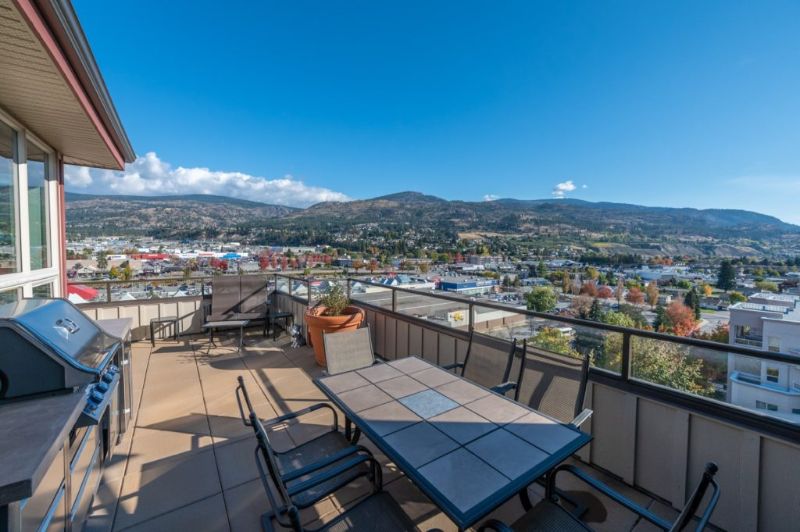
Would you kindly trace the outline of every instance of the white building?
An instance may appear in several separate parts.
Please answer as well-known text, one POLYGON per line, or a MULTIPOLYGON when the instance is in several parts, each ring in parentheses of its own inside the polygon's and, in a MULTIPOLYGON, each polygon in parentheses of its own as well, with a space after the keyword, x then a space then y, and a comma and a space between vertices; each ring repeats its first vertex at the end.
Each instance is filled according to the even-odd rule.
POLYGON ((730 306, 730 344, 750 347, 773 352, 797 355, 798 365, 756 359, 731 353, 728 358, 729 378, 728 400, 734 404, 753 409, 766 411, 774 415, 800 422, 800 297, 787 294, 755 293, 747 301, 730 306))

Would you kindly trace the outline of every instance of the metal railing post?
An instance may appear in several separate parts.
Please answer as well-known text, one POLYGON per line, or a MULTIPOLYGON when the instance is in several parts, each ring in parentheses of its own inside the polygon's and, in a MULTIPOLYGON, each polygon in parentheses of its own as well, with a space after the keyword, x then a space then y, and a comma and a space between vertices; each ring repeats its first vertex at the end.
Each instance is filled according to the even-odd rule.
POLYGON ((288 278, 287 281, 288 289, 288 293, 289 297, 292 297, 292 293, 293 291, 292 286, 292 282, 291 278, 288 278))
POLYGON ((349 301, 351 298, 351 284, 350 282, 351 280, 349 277, 345 278, 346 288, 346 296, 349 301))
POLYGON ((470 333, 473 332, 475 323, 475 314, 474 303, 469 303, 468 312, 469 312, 468 323, 468 330, 470 333))
POLYGON ((392 299, 391 304, 392 312, 397 312, 397 290, 393 287, 391 288, 392 292, 392 299))
POLYGON ((621 364, 620 373, 623 380, 628 381, 630 377, 632 346, 631 337, 630 333, 623 333, 623 337, 621 359, 621 364))
POLYGON ((110 304, 112 300, 111 295, 111 285, 110 281, 106 281, 105 285, 106 293, 106 302, 110 304))

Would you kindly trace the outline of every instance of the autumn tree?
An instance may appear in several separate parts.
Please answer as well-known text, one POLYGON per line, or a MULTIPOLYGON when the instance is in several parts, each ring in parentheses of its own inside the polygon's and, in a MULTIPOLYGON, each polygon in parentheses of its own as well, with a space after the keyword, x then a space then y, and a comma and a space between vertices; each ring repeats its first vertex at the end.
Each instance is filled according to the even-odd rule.
POLYGON ((595 281, 590 280, 583 283, 579 291, 579 294, 588 296, 593 297, 597 297, 598 291, 597 286, 595 281))
POLYGON ((622 279, 618 279, 617 284, 615 290, 615 296, 619 304, 620 303, 621 304, 625 294, 625 287, 622 279))
POLYGON ((693 332, 696 327, 696 322, 694 310, 679 301, 674 301, 665 308, 665 318, 668 324, 662 324, 662 328, 666 325, 669 327, 664 332, 671 332, 676 335, 681 336, 687 336, 693 332))
POLYGON ((654 308, 658 304, 659 296, 659 291, 657 283, 653 281, 646 286, 646 292, 647 302, 654 308))
POLYGON ((705 284, 702 285, 702 289, 704 297, 711 297, 713 294, 713 288, 711 285, 703 283, 705 284))
POLYGON ((352 261, 352 266, 354 269, 357 274, 364 266, 364 264, 363 260, 359 259, 356 259, 352 261))
POLYGON ((570 309, 573 315, 582 319, 588 319, 594 299, 591 297, 584 295, 580 295, 573 298, 570 305, 570 309))
POLYGON ((423 274, 424 274, 428 273, 429 269, 429 264, 426 262, 422 262, 418 264, 419 271, 423 274))
POLYGON ((597 294, 597 298, 608 299, 612 298, 614 294, 613 293, 612 289, 608 286, 600 286, 602 287, 598 288, 597 294))
POLYGON ((641 290, 637 287, 632 287, 634 288, 629 289, 628 293, 626 296, 626 300, 630 303, 635 305, 639 305, 644 303, 645 297, 641 290))

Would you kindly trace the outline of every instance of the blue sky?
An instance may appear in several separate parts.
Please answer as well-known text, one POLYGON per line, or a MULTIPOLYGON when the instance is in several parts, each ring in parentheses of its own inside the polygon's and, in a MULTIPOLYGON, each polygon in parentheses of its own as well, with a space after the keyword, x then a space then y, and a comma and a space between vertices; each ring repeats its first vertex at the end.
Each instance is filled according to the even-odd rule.
POLYGON ((669 206, 747 208, 800 224, 800 38, 800 2, 333 2, 229 2, 221 9, 216 3, 73 0, 136 153, 143 157, 124 174, 71 170, 69 184, 74 191, 159 193, 185 191, 218 193, 302 206, 320 199, 363 198, 405 190, 416 190, 452 199, 480 200, 486 197, 543 198, 557 196, 669 206))

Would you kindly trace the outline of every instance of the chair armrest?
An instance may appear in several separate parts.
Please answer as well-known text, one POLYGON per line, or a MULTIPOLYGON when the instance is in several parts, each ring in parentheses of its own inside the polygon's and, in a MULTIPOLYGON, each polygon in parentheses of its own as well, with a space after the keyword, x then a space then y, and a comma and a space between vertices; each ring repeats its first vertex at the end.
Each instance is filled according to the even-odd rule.
POLYGON ((498 532, 513 532, 513 529, 501 521, 494 519, 490 519, 485 522, 478 528, 478 532, 482 532, 486 531, 491 530, 498 532))
POLYGON ((287 491, 290 496, 293 496, 308 490, 318 485, 329 481, 346 472, 346 471, 366 462, 370 462, 373 466, 377 463, 371 455, 360 454, 344 462, 341 462, 313 477, 289 487, 287 485, 287 491))
POLYGON ((602 482, 587 474, 578 468, 570 464, 566 464, 558 467, 552 471, 548 478, 548 493, 555 493, 555 481, 558 473, 564 471, 570 473, 577 478, 608 497, 657 526, 669 531, 673 524, 656 515, 643 507, 620 494, 602 482))
POLYGON ((452 364, 451 364, 440 366, 441 368, 446 370, 450 370, 458 368, 464 368, 464 363, 454 363, 452 364))
POLYGON ((583 423, 590 419, 593 414, 593 410, 587 408, 583 410, 580 414, 573 419, 569 424, 576 428, 580 427, 583 423))
POLYGON ((511 381, 506 382, 493 387, 490 390, 503 395, 512 390, 516 389, 518 383, 511 381))
POLYGON ((291 412, 268 420, 263 420, 262 422, 265 427, 273 426, 284 422, 288 420, 294 419, 313 412, 323 408, 326 408, 330 410, 333 416, 333 427, 338 428, 338 415, 335 409, 330 404, 324 403, 318 403, 295 412, 291 412))
POLYGON ((282 479, 287 482, 291 481, 337 462, 347 457, 360 451, 365 451, 371 455, 371 453, 362 447, 358 446, 350 446, 324 458, 308 465, 293 471, 285 475, 282 475, 282 479))

